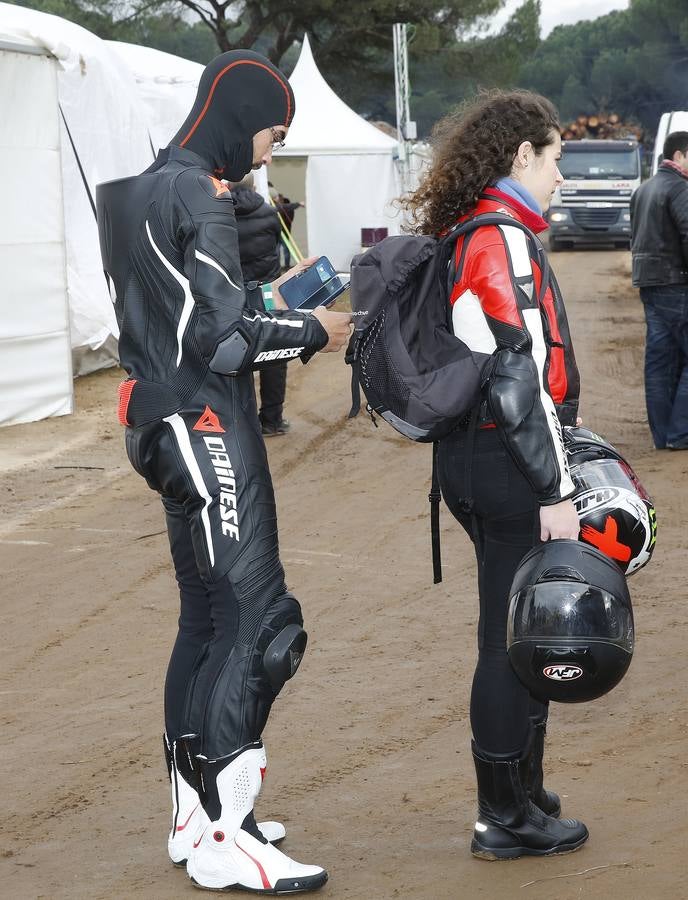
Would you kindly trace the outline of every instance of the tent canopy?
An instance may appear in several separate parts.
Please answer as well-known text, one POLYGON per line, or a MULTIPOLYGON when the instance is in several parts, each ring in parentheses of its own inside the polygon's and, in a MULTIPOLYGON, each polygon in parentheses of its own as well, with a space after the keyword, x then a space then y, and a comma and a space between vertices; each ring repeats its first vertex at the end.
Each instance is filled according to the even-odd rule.
POLYGON ((194 99, 199 79, 204 69, 203 65, 166 52, 151 48, 119 41, 106 41, 107 45, 113 49, 128 67, 137 82, 151 81, 161 84, 188 84, 192 90, 194 99))
POLYGON ((155 49, 116 41, 105 42, 128 69, 135 80, 137 93, 146 108, 151 139, 156 151, 168 144, 186 117, 194 102, 200 77, 204 69, 202 65, 155 49))
POLYGON ((307 35, 305 35, 300 56, 289 80, 296 98, 296 112, 288 134, 286 146, 278 151, 275 157, 333 153, 337 154, 380 153, 392 154, 397 152, 397 141, 385 134, 360 116, 338 97, 322 76, 315 62, 307 35))
POLYGON ((318 70, 306 35, 299 59, 290 79, 296 100, 296 112, 284 146, 273 155, 274 172, 271 176, 279 187, 280 160, 287 170, 289 158, 299 157, 307 159, 305 176, 306 226, 309 255, 327 255, 338 270, 348 270, 353 255, 361 250, 361 229, 386 227, 390 234, 398 233, 401 219, 391 202, 400 193, 395 161, 398 154, 398 142, 363 119, 336 95, 318 70))

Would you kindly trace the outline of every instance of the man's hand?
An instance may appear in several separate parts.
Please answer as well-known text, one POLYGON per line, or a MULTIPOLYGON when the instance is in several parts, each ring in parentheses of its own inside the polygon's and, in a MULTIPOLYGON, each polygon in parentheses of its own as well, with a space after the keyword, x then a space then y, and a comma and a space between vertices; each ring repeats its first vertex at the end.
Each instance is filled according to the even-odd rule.
POLYGON ((338 351, 347 344, 350 337, 352 316, 348 313, 332 312, 321 306, 316 308, 312 314, 326 330, 328 335, 328 343, 322 348, 320 352, 334 352, 338 351))
POLYGON ((273 298, 274 308, 285 310, 289 308, 279 291, 279 287, 286 281, 300 273, 315 263, 319 257, 309 257, 304 259, 288 270, 272 282, 273 298))
POLYGON ((567 499, 557 504, 540 507, 540 520, 541 530, 540 539, 544 541, 563 538, 577 540, 579 536, 580 526, 575 506, 571 500, 567 499))

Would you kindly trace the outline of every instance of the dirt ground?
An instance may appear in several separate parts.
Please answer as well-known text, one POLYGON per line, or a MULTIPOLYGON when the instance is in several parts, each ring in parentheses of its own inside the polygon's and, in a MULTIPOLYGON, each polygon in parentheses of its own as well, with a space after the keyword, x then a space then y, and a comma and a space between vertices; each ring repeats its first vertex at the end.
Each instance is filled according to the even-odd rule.
MULTIPOLYGON (((551 257, 567 300, 583 381, 582 416, 626 453, 655 500, 660 524, 653 563, 629 581, 636 613, 637 647, 629 674, 614 692, 588 705, 556 705, 552 708, 546 783, 562 794, 565 813, 585 820, 592 837, 578 854, 491 864, 471 858, 468 850, 475 814, 474 781, 469 746, 468 696, 475 655, 477 604, 472 551, 447 512, 443 511, 444 583, 432 587, 428 516, 429 448, 407 442, 383 424, 376 430, 365 416, 347 422, 349 373, 341 356, 323 355, 308 366, 291 365, 287 413, 294 431, 268 444, 279 509, 282 554, 290 586, 303 603, 310 640, 302 668, 277 701, 265 737, 270 764, 256 813, 287 823, 285 850, 301 861, 321 863, 331 874, 322 898, 479 898, 671 900, 688 897, 686 862, 688 804, 686 666, 687 453, 655 452, 645 422, 642 388, 643 312, 628 279, 628 253, 577 251, 551 257)), ((121 372, 109 370, 78 380, 76 415, 0 430, 0 557, 3 648, 0 687, 2 810, 0 896, 15 900, 34 898, 198 898, 184 872, 173 868, 165 856, 170 794, 161 750, 163 677, 175 630, 176 598, 160 503, 127 464, 113 399, 121 372)))

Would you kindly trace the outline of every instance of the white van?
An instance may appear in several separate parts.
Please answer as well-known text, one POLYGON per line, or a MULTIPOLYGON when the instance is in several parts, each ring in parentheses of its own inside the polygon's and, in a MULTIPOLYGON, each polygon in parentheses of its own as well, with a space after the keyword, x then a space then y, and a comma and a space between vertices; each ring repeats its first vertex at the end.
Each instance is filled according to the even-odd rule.
POLYGON ((688 111, 673 111, 663 113, 658 126, 653 153, 652 174, 653 176, 656 172, 663 158, 662 152, 664 143, 668 135, 676 131, 688 131, 688 111))

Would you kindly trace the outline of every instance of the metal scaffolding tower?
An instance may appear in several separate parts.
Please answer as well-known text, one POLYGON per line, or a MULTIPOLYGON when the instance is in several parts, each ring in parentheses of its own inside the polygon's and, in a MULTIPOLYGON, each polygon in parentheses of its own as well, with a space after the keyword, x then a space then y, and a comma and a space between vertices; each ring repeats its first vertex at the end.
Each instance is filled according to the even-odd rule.
POLYGON ((397 132, 399 144, 399 168, 401 188, 404 194, 410 189, 410 162, 409 158, 410 144, 416 137, 416 123, 410 120, 410 86, 408 70, 408 54, 407 27, 406 23, 397 23, 393 26, 395 86, 397 125, 397 132))

